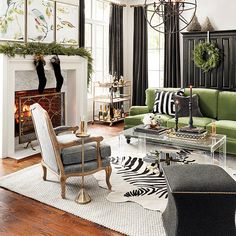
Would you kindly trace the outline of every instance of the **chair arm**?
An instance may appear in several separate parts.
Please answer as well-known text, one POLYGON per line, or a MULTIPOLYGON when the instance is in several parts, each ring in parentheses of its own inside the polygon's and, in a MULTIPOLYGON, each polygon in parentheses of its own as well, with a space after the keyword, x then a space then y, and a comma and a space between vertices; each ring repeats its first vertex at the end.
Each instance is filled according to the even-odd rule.
MULTIPOLYGON (((75 139, 71 141, 67 142, 60 142, 60 139, 59 142, 58 142, 61 149, 62 149, 74 146, 80 145, 82 144, 82 140, 80 138, 76 138, 75 136, 75 139)), ((94 137, 89 137, 84 139, 84 144, 93 142, 97 142, 99 144, 103 139, 103 137, 101 136, 92 136, 94 137)))
POLYGON ((130 116, 132 116, 142 114, 148 113, 150 112, 148 108, 148 106, 133 106, 131 107, 129 113, 130 111, 130 116))
POLYGON ((54 130, 56 134, 57 135, 64 132, 72 131, 74 133, 80 128, 77 126, 73 127, 69 126, 59 126, 55 128, 54 129, 54 130))

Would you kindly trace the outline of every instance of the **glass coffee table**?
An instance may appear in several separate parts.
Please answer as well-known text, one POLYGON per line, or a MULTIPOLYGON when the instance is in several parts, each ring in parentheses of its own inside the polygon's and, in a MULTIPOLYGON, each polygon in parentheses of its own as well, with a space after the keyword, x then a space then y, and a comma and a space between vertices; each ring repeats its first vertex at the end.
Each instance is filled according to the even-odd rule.
POLYGON ((202 151, 202 153, 206 153, 209 158, 207 163, 211 164, 215 164, 221 166, 222 168, 226 168, 226 135, 217 134, 214 136, 208 135, 201 139, 194 139, 179 137, 177 137, 172 133, 165 131, 159 134, 153 134, 141 132, 137 132, 136 128, 142 126, 135 126, 135 127, 125 130, 121 132, 119 137, 120 143, 120 153, 124 152, 125 148, 129 148, 125 142, 126 142, 133 147, 132 152, 134 152, 134 144, 136 148, 136 153, 142 153, 143 155, 148 152, 147 147, 150 144, 155 147, 160 146, 166 146, 174 148, 186 149, 193 150, 202 151))

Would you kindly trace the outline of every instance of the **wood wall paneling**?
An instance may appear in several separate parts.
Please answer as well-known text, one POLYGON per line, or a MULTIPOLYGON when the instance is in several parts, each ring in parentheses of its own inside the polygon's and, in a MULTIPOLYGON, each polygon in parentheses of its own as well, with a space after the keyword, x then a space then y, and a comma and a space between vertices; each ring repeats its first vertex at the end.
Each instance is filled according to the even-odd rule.
POLYGON ((212 70, 212 71, 205 73, 199 68, 195 66, 193 59, 193 52, 195 47, 198 43, 203 42, 207 40, 207 32, 186 32, 182 33, 183 37, 183 83, 184 87, 188 87, 191 83, 194 87, 205 88, 209 88, 223 90, 236 90, 236 69, 235 71, 236 62, 235 58, 236 54, 236 30, 232 30, 228 31, 218 31, 210 32, 210 38, 211 42, 215 43, 219 48, 221 53, 221 62, 218 68, 212 70))

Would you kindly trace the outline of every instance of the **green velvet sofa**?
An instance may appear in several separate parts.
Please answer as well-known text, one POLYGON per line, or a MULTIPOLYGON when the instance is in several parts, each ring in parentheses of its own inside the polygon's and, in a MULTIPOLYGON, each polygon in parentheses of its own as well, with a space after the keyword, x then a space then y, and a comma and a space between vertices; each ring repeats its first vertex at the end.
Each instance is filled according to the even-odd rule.
MULTIPOLYGON (((205 89, 195 88, 193 90, 193 94, 198 94, 199 98, 199 104, 203 117, 193 117, 193 122, 194 126, 202 127, 211 132, 211 126, 212 120, 216 120, 216 130, 218 134, 225 134, 227 137, 227 153, 236 154, 236 92, 213 90, 215 89, 205 89)), ((141 124, 143 118, 146 113, 152 112, 153 107, 155 98, 155 94, 156 88, 150 88, 146 90, 146 106, 132 106, 130 109, 130 116, 125 118, 125 129, 141 124)), ((160 114, 156 114, 157 118, 162 120, 163 124, 164 125, 171 128, 175 126, 175 118, 168 115, 160 114)), ((179 127, 188 125, 189 119, 188 117, 179 117, 179 127)), ((176 88, 165 88, 161 90, 172 91, 176 91, 180 89, 176 88)), ((185 89, 184 93, 187 97, 189 94, 189 89, 185 89)))

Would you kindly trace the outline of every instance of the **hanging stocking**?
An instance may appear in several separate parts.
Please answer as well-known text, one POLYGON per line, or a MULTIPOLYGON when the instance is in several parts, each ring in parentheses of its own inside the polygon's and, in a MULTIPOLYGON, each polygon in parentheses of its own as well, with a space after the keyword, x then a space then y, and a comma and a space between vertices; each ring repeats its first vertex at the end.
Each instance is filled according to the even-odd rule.
POLYGON ((35 64, 38 77, 39 81, 38 91, 41 95, 42 94, 46 85, 47 80, 45 74, 44 67, 46 63, 44 59, 43 55, 35 55, 34 60, 34 64, 35 64))
POLYGON ((52 57, 50 61, 51 61, 54 71, 54 72, 56 79, 57 83, 56 87, 56 91, 59 92, 61 91, 61 88, 63 84, 64 79, 61 73, 60 60, 58 56, 59 55, 56 55, 52 57))

